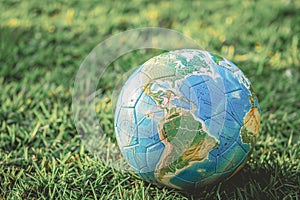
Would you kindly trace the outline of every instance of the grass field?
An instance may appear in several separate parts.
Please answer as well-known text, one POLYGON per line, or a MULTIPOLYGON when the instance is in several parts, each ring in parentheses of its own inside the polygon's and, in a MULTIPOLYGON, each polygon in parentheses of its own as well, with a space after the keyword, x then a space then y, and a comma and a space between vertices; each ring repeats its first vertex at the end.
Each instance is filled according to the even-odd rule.
MULTIPOLYGON (((234 0, 209 3, 205 1, 195 2, 178 1, 174 4, 170 1, 134 1, 126 3, 116 2, 69 1, 41 2, 37 0, 27 1, 10 0, 0 2, 0 122, 0 199, 299 199, 300 177, 300 44, 300 2, 296 0, 254 1, 242 1, 234 0), (203 188, 198 197, 165 188, 160 188, 144 182, 137 176, 129 172, 125 173, 116 170, 88 154, 79 137, 73 122, 71 106, 72 102, 72 91, 77 71, 81 63, 91 50, 100 42, 114 34, 130 29, 150 26, 171 28, 191 37, 208 50, 232 60, 240 67, 253 84, 262 107, 262 125, 259 139, 250 160, 240 172, 228 181, 214 186, 203 188)), ((112 128, 113 116, 110 110, 110 104, 111 91, 114 87, 117 73, 112 73, 99 85, 106 88, 105 97, 100 103, 99 118, 107 136, 114 138, 112 128)), ((155 54, 156 51, 135 51, 115 61, 112 66, 137 66, 155 54)))

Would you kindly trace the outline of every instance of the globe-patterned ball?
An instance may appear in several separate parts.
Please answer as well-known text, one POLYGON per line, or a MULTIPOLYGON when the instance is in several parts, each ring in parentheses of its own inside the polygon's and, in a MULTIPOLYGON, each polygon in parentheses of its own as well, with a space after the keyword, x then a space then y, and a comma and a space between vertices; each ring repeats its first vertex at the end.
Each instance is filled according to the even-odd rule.
POLYGON ((188 191, 196 191, 201 187, 225 180, 237 172, 245 163, 257 139, 260 125, 260 108, 252 87, 249 81, 236 65, 224 58, 205 51, 188 49, 165 53, 150 59, 136 70, 126 82, 119 96, 116 108, 114 125, 118 144, 122 154, 135 172, 148 182, 188 191))

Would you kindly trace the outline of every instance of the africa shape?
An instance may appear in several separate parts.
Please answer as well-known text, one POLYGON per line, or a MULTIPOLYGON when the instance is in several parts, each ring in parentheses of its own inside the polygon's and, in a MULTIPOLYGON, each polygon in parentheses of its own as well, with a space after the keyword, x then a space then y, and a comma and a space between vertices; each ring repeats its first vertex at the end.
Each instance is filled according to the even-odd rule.
POLYGON ((179 189, 193 191, 202 186, 224 180, 232 175, 242 167, 250 153, 257 139, 260 123, 260 109, 255 95, 249 81, 243 74, 240 69, 231 62, 221 57, 205 51, 187 49, 169 52, 150 59, 135 71, 126 82, 119 96, 115 114, 115 128, 118 144, 123 155, 132 168, 146 181, 179 189))

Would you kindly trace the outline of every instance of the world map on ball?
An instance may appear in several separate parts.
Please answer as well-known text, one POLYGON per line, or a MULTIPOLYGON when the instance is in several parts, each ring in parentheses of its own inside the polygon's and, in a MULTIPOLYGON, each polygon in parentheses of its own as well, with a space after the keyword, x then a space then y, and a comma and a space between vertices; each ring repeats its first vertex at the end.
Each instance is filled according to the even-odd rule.
POLYGON ((252 87, 249 81, 238 67, 227 59, 205 51, 190 49, 184 49, 168 52, 152 58, 139 67, 129 78, 120 92, 116 108, 114 125, 118 144, 122 154, 133 170, 148 182, 183 190, 194 191, 204 186, 225 180, 233 175, 244 165, 254 146, 258 136, 260 124, 260 108, 252 87))

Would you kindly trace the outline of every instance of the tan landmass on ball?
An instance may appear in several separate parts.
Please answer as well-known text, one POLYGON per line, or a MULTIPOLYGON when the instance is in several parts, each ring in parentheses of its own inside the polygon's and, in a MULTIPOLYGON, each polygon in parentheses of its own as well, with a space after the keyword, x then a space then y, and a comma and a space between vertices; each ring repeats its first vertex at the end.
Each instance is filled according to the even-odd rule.
POLYGON ((244 118, 244 125, 241 131, 241 134, 243 143, 254 143, 255 141, 258 137, 258 135, 260 127, 260 114, 258 108, 259 107, 252 107, 249 112, 248 112, 244 118))

